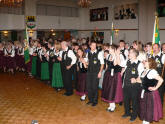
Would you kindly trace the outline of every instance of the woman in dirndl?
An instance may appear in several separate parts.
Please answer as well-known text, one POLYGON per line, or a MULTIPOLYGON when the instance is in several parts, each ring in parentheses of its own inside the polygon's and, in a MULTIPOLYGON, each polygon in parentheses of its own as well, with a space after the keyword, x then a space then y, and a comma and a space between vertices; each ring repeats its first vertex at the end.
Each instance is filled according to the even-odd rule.
POLYGON ((139 110, 139 116, 142 121, 143 124, 148 124, 154 121, 156 121, 156 122, 163 118, 163 110, 161 101, 160 96, 158 90, 158 88, 162 85, 163 81, 163 80, 159 75, 157 71, 155 70, 157 66, 156 67, 156 62, 151 58, 147 58, 149 59, 144 62, 145 69, 146 68, 144 72, 142 73, 141 78, 141 80, 139 77, 138 82, 141 83, 142 83, 142 90, 140 96, 139 94, 140 99, 139 110))
POLYGON ((17 53, 18 57, 17 60, 18 58, 17 63, 18 69, 19 71, 23 71, 24 73, 25 69, 25 65, 24 54, 24 49, 22 44, 20 42, 18 45, 17 53))
POLYGON ((53 62, 54 60, 52 75, 52 87, 56 89, 55 90, 59 91, 64 87, 63 84, 62 75, 60 61, 59 62, 60 58, 59 57, 61 53, 60 51, 61 47, 60 43, 55 43, 55 50, 54 57, 53 62))
POLYGON ((48 81, 49 79, 49 66, 48 62, 49 56, 48 55, 47 46, 46 45, 42 45, 41 56, 40 54, 41 68, 41 80, 43 80, 48 81))
POLYGON ((15 55, 15 50, 12 43, 8 43, 5 50, 6 63, 6 67, 8 70, 8 72, 12 72, 10 73, 14 74, 14 69, 16 68, 15 55))
POLYGON ((85 100, 87 92, 86 85, 86 81, 87 67, 87 63, 86 65, 87 59, 85 57, 85 51, 84 53, 83 49, 79 48, 77 53, 78 55, 77 68, 78 76, 78 80, 76 90, 76 94, 81 96, 80 100, 83 101, 85 100))
POLYGON ((123 95, 122 84, 122 80, 120 72, 121 71, 120 62, 121 64, 120 59, 120 50, 115 50, 117 49, 113 46, 110 46, 109 53, 110 51, 110 57, 108 57, 106 64, 107 68, 105 74, 104 73, 103 85, 101 97, 102 100, 109 103, 109 108, 108 106, 107 111, 111 112, 115 111, 116 105, 114 104, 119 103, 123 101, 123 95))

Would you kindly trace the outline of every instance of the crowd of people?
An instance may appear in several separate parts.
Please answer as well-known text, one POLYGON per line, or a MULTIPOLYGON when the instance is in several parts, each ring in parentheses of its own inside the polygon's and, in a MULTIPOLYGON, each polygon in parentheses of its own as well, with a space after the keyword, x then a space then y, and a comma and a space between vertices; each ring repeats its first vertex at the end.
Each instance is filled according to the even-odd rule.
POLYGON ((108 112, 114 112, 116 108, 116 104, 124 105, 124 111, 123 118, 130 117, 130 121, 134 121, 138 116, 143 122, 143 124, 148 124, 153 121, 158 121, 163 118, 163 100, 165 89, 164 78, 165 44, 154 44, 150 43, 143 44, 139 41, 135 41, 130 45, 123 40, 119 40, 119 45, 110 45, 107 43, 103 44, 88 40, 83 39, 83 42, 77 42, 76 40, 66 41, 48 39, 50 40, 35 40, 29 39, 29 47, 30 61, 25 64, 24 55, 24 42, 4 42, 0 43, 0 69, 5 73, 9 72, 9 73, 13 74, 17 71, 27 72, 30 76, 41 80, 52 86, 56 91, 60 91, 63 87, 65 90, 64 96, 71 96, 74 92, 74 87, 76 94, 81 96, 79 100, 84 101, 88 97, 87 105, 97 106, 98 102, 98 89, 101 88, 101 100, 105 101, 109 105, 107 109, 108 112))

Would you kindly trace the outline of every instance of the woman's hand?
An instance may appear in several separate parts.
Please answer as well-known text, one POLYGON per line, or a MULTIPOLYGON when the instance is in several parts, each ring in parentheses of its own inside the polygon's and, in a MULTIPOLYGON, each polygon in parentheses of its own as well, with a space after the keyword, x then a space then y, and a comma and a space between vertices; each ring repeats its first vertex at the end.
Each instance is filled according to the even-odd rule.
POLYGON ((148 90, 153 91, 157 90, 157 88, 155 87, 149 87, 148 90))

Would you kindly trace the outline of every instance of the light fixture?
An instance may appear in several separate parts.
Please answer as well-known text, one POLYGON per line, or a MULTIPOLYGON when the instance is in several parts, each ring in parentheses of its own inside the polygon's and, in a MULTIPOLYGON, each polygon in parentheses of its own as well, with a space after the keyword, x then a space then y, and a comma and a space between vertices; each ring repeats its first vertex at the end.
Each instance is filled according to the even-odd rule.
POLYGON ((115 35, 118 36, 119 30, 117 29, 113 30, 115 31, 115 35))
POLYGON ((33 30, 29 30, 29 36, 32 37, 33 35, 34 30, 33 32, 33 30))
POLYGON ((92 4, 91 0, 79 0, 78 5, 83 8, 86 8, 90 7, 91 2, 92 4))
POLYGON ((57 34, 55 32, 51 34, 54 36, 57 34))
POLYGON ((0 6, 14 7, 21 7, 23 3, 24 0, 0 0, 0 6))
POLYGON ((3 31, 4 36, 7 37, 8 35, 8 31, 3 31))

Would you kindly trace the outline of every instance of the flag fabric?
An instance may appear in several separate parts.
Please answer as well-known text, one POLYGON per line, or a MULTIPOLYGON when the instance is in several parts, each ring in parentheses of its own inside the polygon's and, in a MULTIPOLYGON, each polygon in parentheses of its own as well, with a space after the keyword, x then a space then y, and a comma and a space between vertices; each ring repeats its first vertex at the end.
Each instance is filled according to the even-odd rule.
POLYGON ((25 64, 28 64, 26 63, 30 62, 30 61, 29 48, 28 50, 29 46, 29 37, 28 36, 27 25, 26 27, 25 31, 26 29, 25 34, 25 38, 24 42, 25 46, 24 53, 25 64))
POLYGON ((155 16, 154 30, 153 33, 153 39, 152 44, 160 44, 160 39, 159 26, 159 21, 158 16, 155 16))
POLYGON ((112 21, 111 34, 110 45, 112 45, 114 37, 114 30, 113 21, 112 21))

